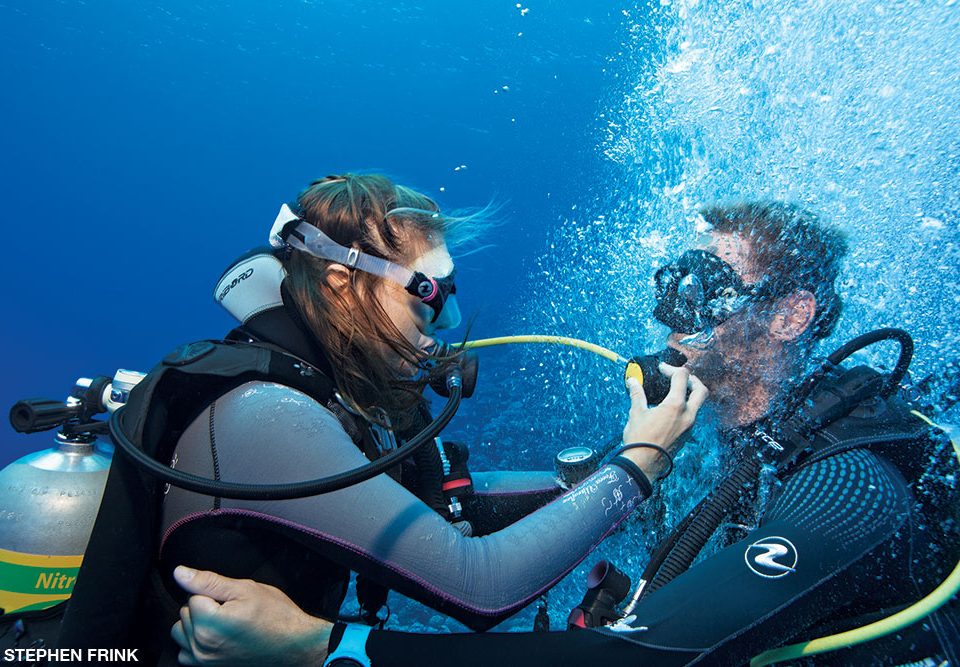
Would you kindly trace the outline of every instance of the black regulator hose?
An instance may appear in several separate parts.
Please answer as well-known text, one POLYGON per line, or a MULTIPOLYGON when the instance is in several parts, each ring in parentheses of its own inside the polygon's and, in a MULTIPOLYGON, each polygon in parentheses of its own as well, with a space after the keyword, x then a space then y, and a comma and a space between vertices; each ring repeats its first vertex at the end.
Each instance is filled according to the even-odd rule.
POLYGON ((900 353, 896 364, 879 395, 884 399, 888 399, 897 392, 911 364, 914 348, 912 337, 904 330, 896 328, 882 328, 862 335, 855 338, 839 348, 835 352, 828 356, 827 361, 836 366, 856 352, 881 341, 888 340, 894 340, 900 344, 900 353))
POLYGON ((117 447, 126 454, 133 463, 150 475, 165 483, 190 491, 208 496, 242 500, 286 500, 325 494, 355 485, 383 473, 433 440, 455 415, 461 400, 461 379, 457 368, 448 375, 447 384, 450 390, 448 401, 435 420, 404 445, 374 461, 354 469, 326 477, 298 482, 261 485, 218 481, 176 470, 154 459, 129 439, 123 431, 120 418, 124 408, 119 409, 112 414, 109 420, 110 435, 117 447))
POLYGON ((722 482, 715 492, 700 504, 689 522, 684 521, 678 528, 664 549, 658 551, 644 572, 643 579, 649 582, 644 590, 644 595, 648 594, 668 583, 688 569, 726 516, 737 504, 746 488, 755 483, 760 471, 761 462, 756 457, 748 454, 744 460, 729 477, 722 482))
POLYGON ((878 395, 885 400, 893 396, 898 390, 907 373, 913 357, 914 345, 912 337, 906 331, 896 328, 882 328, 858 336, 840 347, 828 356, 817 370, 812 373, 798 388, 785 412, 792 413, 805 401, 813 389, 825 375, 855 353, 878 342, 889 340, 899 342, 900 351, 896 364, 878 395))

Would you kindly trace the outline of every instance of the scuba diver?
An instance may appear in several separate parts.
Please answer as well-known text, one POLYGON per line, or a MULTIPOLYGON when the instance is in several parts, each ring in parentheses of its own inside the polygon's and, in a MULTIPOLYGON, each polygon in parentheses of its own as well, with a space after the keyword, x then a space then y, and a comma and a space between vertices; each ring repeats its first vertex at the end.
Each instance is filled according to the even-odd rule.
MULTIPOLYGON (((913 349, 909 336, 897 329, 879 330, 841 347, 806 376, 814 344, 832 332, 842 307, 834 284, 847 246, 844 238, 801 209, 775 202, 711 207, 701 213, 711 229, 703 243, 656 273, 656 318, 671 328, 668 345, 687 356, 687 365, 706 382, 721 422, 721 440, 731 461, 729 473, 656 549, 636 588, 610 564, 601 562, 591 573, 585 601, 571 612, 566 632, 458 634, 422 634, 380 630, 351 623, 332 625, 303 612, 280 592, 254 581, 236 581, 213 572, 179 568, 175 576, 192 596, 171 632, 181 648, 181 664, 323 664, 337 667, 429 665, 579 665, 612 660, 635 665, 744 665, 759 653, 784 644, 858 628, 910 605, 939 585, 958 557, 956 466, 949 440, 913 414, 898 394, 913 349), (901 345, 900 359, 888 375, 866 366, 842 367, 841 362, 867 345, 888 340, 901 345), (716 550, 697 560, 712 537, 716 550)), ((923 620, 887 637, 818 657, 817 664, 958 664, 960 620, 955 597, 923 620)))
POLYGON ((530 603, 570 571, 652 493, 651 483, 667 470, 679 436, 689 429, 708 391, 687 369, 665 368, 671 390, 661 405, 648 409, 642 390, 635 388, 624 440, 643 444, 616 455, 577 486, 563 489, 551 473, 468 474, 465 447, 435 437, 472 383, 468 356, 436 341, 435 333, 459 325, 454 268, 446 243, 470 233, 471 218, 444 216, 429 198, 380 176, 347 174, 315 180, 292 206, 283 205, 270 234, 271 247, 242 256, 222 277, 214 296, 242 322, 224 341, 200 341, 173 351, 131 391, 128 402, 110 421, 111 433, 124 453, 116 457, 59 640, 60 648, 143 647, 141 661, 175 662, 178 650, 168 633, 185 598, 173 579, 174 566, 217 569, 231 576, 255 578, 275 587, 312 615, 336 621, 354 571, 361 610, 352 620, 382 625, 388 587, 481 631, 530 603), (434 420, 422 393, 428 383, 450 400, 434 420), (290 481, 322 478, 321 495, 289 492, 290 481), (276 494, 260 493, 260 486, 273 484, 276 494), (144 471, 132 463, 145 455, 144 471))

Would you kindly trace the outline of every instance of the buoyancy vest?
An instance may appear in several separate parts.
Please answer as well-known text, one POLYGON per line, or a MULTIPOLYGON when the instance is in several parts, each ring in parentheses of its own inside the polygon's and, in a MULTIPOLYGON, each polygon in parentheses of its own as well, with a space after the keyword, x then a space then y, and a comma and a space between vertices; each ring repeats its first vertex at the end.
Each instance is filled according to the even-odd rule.
POLYGON ((815 388, 805 403, 793 414, 781 419, 770 417, 727 434, 727 439, 741 444, 740 462, 729 476, 694 508, 656 549, 643 575, 645 595, 665 585, 688 569, 725 517, 739 508, 757 487, 757 479, 764 464, 775 466, 779 479, 785 479, 801 468, 851 449, 867 449, 889 460, 901 473, 912 490, 931 466, 931 454, 937 451, 949 453, 950 449, 942 434, 911 414, 911 406, 899 397, 881 398, 878 391, 884 376, 869 367, 859 366, 830 372, 815 388))

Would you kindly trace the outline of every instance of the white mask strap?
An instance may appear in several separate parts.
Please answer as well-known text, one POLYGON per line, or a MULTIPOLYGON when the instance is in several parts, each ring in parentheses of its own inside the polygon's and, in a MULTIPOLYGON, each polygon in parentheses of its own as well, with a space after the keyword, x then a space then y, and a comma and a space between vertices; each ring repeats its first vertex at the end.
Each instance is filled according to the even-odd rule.
POLYGON ((318 258, 334 262, 388 279, 406 288, 413 280, 413 272, 408 269, 390 261, 364 253, 354 248, 348 248, 337 243, 316 227, 303 221, 291 210, 287 204, 283 204, 270 232, 270 245, 278 249, 288 245, 318 258), (289 224, 296 221, 300 222, 291 229, 289 224))

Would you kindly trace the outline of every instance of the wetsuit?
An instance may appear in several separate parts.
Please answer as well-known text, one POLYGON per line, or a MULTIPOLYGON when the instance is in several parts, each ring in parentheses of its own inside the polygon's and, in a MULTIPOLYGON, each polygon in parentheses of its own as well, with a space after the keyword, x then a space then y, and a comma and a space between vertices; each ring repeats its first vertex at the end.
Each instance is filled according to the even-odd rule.
MULTIPOLYGON (((241 501, 211 498, 172 487, 166 495, 162 523, 161 570, 170 571, 177 563, 217 570, 227 575, 251 577, 282 587, 293 599, 315 613, 335 614, 344 594, 350 569, 448 614, 475 629, 488 628, 529 603, 570 571, 645 498, 633 477, 621 467, 608 464, 571 492, 562 494, 550 476, 540 473, 476 475, 475 486, 498 510, 487 515, 487 525, 502 529, 482 537, 467 537, 398 482, 385 475, 331 494, 287 501, 241 501), (544 505, 508 527, 500 526, 533 507, 530 496, 544 505)), ((265 483, 325 476, 358 467, 367 461, 331 412, 300 392, 277 384, 247 383, 218 398, 187 428, 175 452, 175 468, 213 478, 265 483)))
MULTIPOLYGON (((768 502, 758 527, 741 541, 708 558, 642 600, 633 615, 619 625, 596 630, 573 629, 565 632, 431 635, 373 631, 365 647, 375 666, 423 665, 468 667, 495 664, 523 664, 531 667, 593 664, 599 659, 612 664, 647 665, 737 665, 768 648, 863 624, 869 611, 887 615, 929 591, 940 579, 928 576, 932 557, 950 570, 957 554, 930 554, 930 531, 916 512, 916 504, 901 473, 880 455, 856 448, 813 463, 788 476, 774 498, 768 502), (852 619, 845 625, 834 622, 839 618, 852 619)), ((894 646, 865 645, 866 657, 831 656, 839 664, 891 664, 896 650, 905 651, 900 663, 926 651, 954 659, 960 632, 955 613, 939 613, 927 623, 916 625, 909 639, 894 646), (949 645, 939 648, 934 630, 949 645)), ((338 626, 330 645, 335 646, 342 628, 338 626)))

